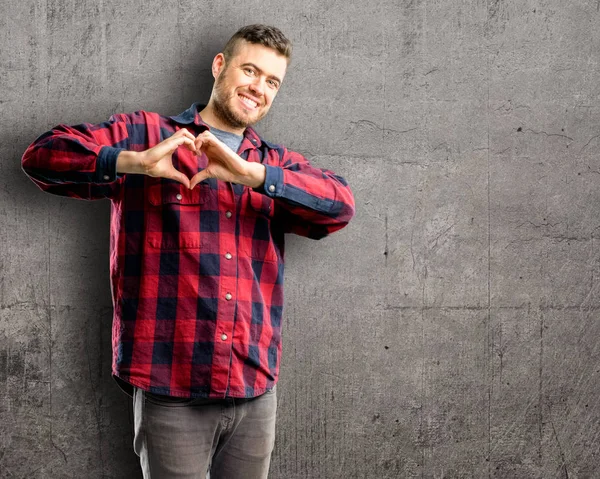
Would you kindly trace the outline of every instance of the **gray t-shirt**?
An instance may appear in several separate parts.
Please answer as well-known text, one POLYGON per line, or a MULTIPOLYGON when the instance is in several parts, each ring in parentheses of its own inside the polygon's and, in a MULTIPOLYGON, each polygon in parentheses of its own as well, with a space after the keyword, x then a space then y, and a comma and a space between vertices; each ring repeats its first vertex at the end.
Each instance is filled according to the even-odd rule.
POLYGON ((236 154, 243 139, 243 135, 237 135, 233 133, 225 131, 212 127, 210 127, 210 131, 222 142, 228 146, 236 154))
MULTIPOLYGON (((231 149, 236 154, 243 140, 243 135, 237 135, 233 133, 225 131, 212 127, 210 127, 210 130, 213 134, 216 137, 231 149)), ((232 184, 233 190, 235 194, 240 195, 243 190, 243 185, 237 184, 232 184)))

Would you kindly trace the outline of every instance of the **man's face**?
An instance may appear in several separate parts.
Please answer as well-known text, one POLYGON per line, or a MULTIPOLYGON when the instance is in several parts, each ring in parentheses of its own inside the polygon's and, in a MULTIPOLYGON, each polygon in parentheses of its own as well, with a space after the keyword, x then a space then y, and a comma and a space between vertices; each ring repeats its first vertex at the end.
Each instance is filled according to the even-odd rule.
POLYGON ((221 54, 215 58, 213 65, 213 71, 216 77, 213 97, 215 113, 219 116, 222 121, 235 128, 244 128, 257 122, 266 115, 278 91, 286 72, 287 64, 287 59, 275 50, 261 45, 240 41, 233 56, 226 65, 221 54))

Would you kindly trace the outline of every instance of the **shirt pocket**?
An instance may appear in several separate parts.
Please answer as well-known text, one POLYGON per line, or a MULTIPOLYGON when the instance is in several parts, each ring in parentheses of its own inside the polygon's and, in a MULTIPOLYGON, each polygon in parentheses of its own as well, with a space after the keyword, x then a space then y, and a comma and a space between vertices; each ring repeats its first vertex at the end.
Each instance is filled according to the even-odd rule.
POLYGON ((273 237, 272 230, 272 223, 274 215, 275 203, 273 199, 249 188, 245 191, 244 206, 240 220, 240 227, 239 248, 240 254, 251 259, 266 262, 276 262, 280 261, 280 248, 273 237))
POLYGON ((148 204, 146 214, 146 236, 148 244, 152 247, 163 250, 198 249, 202 247, 202 243, 206 241, 201 231, 206 231, 206 228, 201 228, 200 224, 203 207, 213 193, 209 185, 205 184, 200 184, 191 191, 178 183, 162 182, 151 185, 148 189, 148 204))
POLYGON ((270 219, 273 217, 275 207, 273 199, 266 195, 256 192, 250 188, 248 190, 249 199, 248 203, 251 209, 256 213, 264 216, 270 219))

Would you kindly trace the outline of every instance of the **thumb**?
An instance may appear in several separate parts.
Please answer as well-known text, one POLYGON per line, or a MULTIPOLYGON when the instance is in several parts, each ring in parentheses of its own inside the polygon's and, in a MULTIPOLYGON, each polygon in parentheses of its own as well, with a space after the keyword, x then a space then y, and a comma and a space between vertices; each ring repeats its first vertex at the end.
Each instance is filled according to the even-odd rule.
POLYGON ((170 179, 177 181, 184 185, 188 188, 190 188, 190 181, 188 177, 174 168, 171 168, 164 177, 170 179))
POLYGON ((190 189, 192 189, 201 182, 210 177, 209 173, 208 173, 207 169, 203 169, 203 170, 199 172, 192 177, 191 182, 189 186, 190 189))

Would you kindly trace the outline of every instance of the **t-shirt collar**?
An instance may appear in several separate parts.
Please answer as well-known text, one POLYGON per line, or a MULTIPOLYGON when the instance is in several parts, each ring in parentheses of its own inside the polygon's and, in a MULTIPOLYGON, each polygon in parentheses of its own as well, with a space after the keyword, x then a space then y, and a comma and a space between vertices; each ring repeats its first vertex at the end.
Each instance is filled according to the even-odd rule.
MULTIPOLYGON (((207 106, 196 101, 186 110, 177 115, 170 116, 170 118, 177 123, 187 125, 193 124, 202 127, 204 132, 205 129, 210 129, 209 125, 202 121, 199 112, 207 106)), ((253 149, 257 148, 264 143, 262 139, 253 128, 247 127, 243 134, 244 138, 248 140, 250 144, 247 146, 253 149)))

